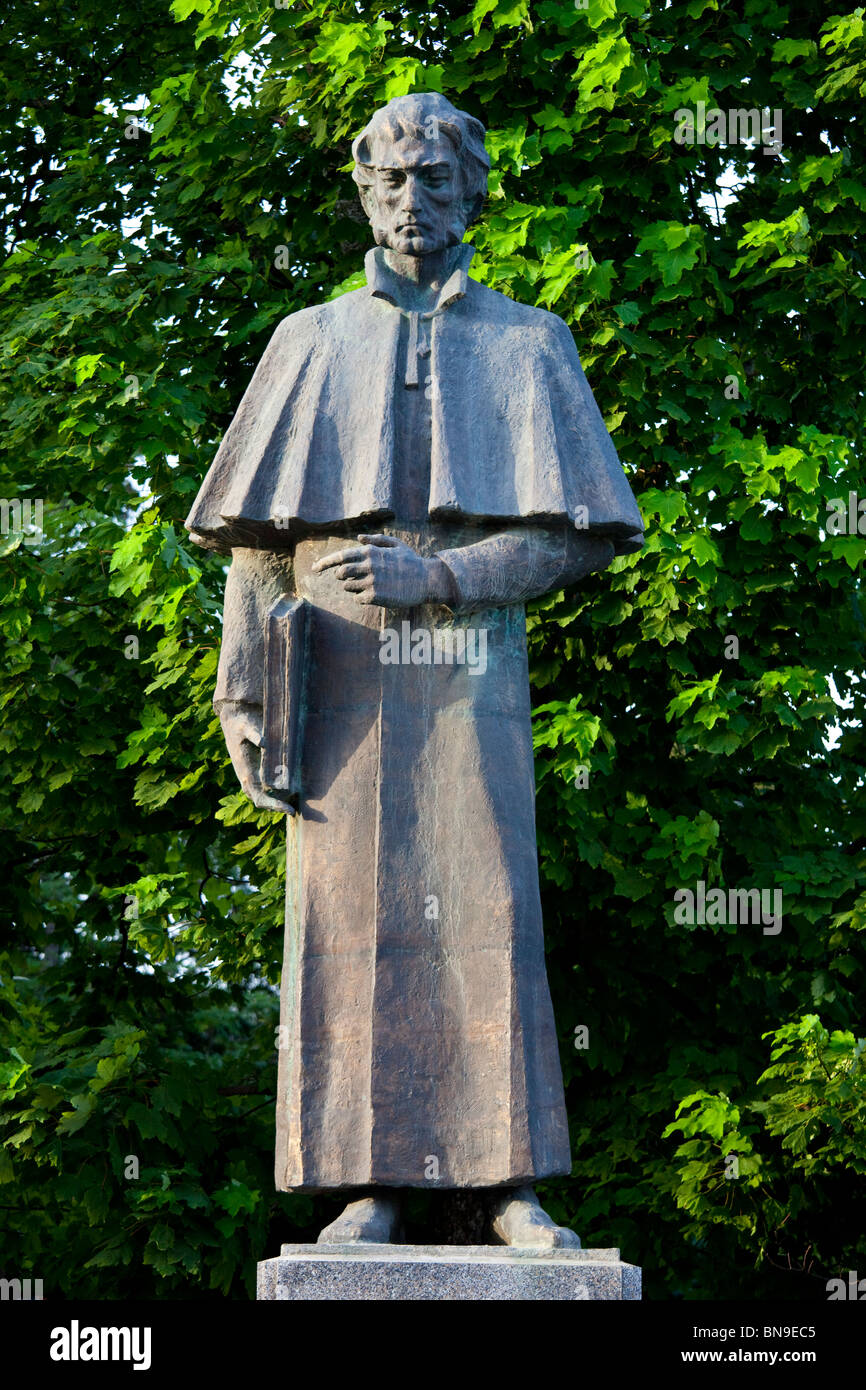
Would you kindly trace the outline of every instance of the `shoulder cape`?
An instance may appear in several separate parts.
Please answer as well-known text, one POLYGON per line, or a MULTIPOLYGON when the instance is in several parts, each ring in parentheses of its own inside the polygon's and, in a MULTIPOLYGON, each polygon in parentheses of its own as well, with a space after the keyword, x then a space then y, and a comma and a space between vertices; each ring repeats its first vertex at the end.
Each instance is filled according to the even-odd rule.
MULTIPOLYGON (((640 549, 643 525, 630 488, 580 364, 571 332, 558 316, 513 301, 469 279, 464 294, 430 319, 431 372, 433 381, 430 519, 511 523, 568 523, 613 540, 617 554, 640 549)), ((234 545, 284 549, 302 534, 357 521, 359 530, 393 516, 394 393, 407 387, 396 377, 400 310, 366 288, 327 304, 296 312, 279 323, 207 474, 185 525, 200 544, 227 551, 234 545)))

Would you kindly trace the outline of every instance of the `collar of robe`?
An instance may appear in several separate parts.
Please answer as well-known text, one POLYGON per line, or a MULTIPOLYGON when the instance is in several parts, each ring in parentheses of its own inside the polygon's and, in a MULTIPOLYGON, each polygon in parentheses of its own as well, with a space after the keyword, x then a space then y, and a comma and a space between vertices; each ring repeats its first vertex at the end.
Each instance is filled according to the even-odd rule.
POLYGON ((405 308, 401 302, 404 279, 386 263, 384 248, 377 246, 367 252, 364 266, 367 283, 371 295, 392 304, 409 322, 409 337, 404 385, 408 389, 417 389, 419 384, 419 359, 430 356, 430 344, 427 324, 466 294, 469 265, 474 255, 474 247, 462 242, 456 249, 456 266, 440 290, 432 310, 421 312, 405 308))

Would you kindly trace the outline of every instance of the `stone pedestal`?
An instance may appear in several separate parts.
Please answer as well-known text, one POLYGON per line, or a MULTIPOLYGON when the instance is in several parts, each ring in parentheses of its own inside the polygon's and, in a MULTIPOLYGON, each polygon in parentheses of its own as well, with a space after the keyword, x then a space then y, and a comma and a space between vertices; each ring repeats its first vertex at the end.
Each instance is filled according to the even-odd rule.
POLYGON ((284 1245, 279 1256, 258 1263, 257 1294, 258 1301, 432 1300, 540 1300, 639 1300, 641 1296, 641 1270, 620 1260, 619 1249, 545 1251, 498 1246, 325 1245, 284 1245))

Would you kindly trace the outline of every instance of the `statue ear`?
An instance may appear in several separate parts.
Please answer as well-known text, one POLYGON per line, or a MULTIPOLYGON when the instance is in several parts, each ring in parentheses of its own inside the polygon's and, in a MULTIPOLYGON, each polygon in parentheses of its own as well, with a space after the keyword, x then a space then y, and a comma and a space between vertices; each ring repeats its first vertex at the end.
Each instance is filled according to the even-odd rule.
POLYGON ((473 224, 481 215, 485 201, 485 194, 478 194, 471 200, 465 199, 463 204, 466 224, 467 228, 473 224))

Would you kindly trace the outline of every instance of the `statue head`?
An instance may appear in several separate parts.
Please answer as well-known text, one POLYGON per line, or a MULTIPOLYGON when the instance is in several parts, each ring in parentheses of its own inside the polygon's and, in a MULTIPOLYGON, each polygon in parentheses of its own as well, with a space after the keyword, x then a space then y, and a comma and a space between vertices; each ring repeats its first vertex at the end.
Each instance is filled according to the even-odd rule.
POLYGON ((479 217, 485 199, 490 162, 484 146, 484 127, 477 119, 455 108, 444 96, 432 92, 399 96, 377 111, 351 147, 355 162, 353 174, 377 244, 411 256, 424 256, 460 243, 467 227, 479 217))

